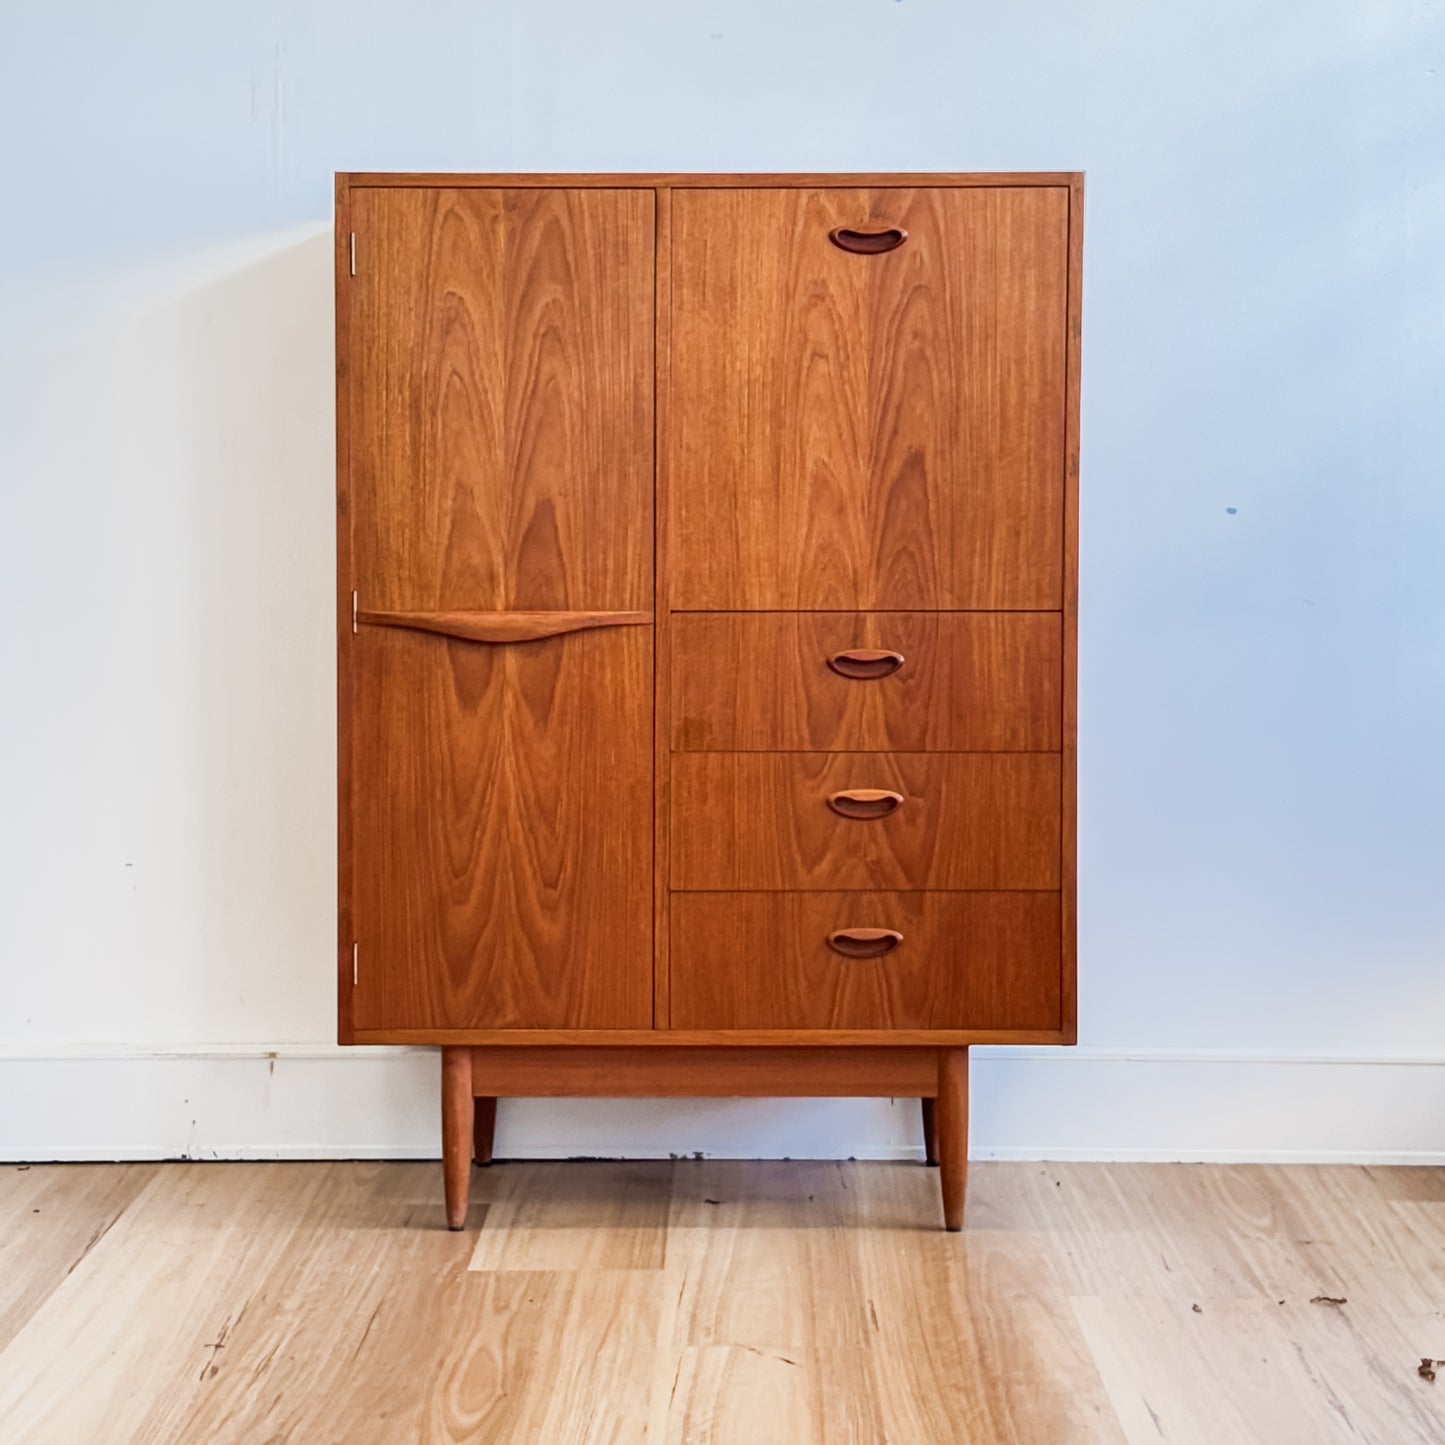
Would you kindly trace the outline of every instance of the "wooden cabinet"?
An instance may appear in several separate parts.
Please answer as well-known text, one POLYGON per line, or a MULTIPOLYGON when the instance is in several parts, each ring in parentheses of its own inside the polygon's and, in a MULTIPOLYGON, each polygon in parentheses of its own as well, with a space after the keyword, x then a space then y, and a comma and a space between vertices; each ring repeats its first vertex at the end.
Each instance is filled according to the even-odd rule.
POLYGON ((461 1227, 472 1160, 489 1161, 495 1097, 506 1094, 917 1094, 951 1229, 962 1224, 970 1044, 1074 1040, 1074 704, 1081 177, 1057 176, 342 176, 337 185, 339 810, 339 1037, 346 1043, 430 1043, 443 1047, 442 1133, 449 1223, 461 1227))

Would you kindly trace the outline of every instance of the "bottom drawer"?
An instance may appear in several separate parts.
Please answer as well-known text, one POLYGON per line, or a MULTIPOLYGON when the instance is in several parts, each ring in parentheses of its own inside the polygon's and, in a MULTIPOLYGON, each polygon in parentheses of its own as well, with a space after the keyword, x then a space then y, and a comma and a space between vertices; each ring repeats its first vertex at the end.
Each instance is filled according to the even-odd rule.
POLYGON ((1061 1023, 1060 895, 1053 892, 773 892, 674 893, 671 899, 670 1024, 673 1029, 960 1029, 1053 1030, 1061 1023))

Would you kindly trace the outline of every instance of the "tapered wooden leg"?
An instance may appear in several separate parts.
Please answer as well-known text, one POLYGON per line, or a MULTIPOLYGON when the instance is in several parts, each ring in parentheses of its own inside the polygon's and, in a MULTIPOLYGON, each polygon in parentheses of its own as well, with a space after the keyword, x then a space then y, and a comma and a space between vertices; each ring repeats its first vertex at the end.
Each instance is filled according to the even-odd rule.
POLYGON ((957 1232, 963 1226, 966 1191, 968 1142, 968 1048, 940 1049, 939 1056, 939 1090, 935 1111, 942 1197, 946 1229, 957 1232))
POLYGON ((935 1098, 926 1097, 921 1100, 925 1157, 925 1163, 931 1167, 937 1167, 939 1162, 936 1108, 935 1098))
POLYGON ((492 1162, 497 1100, 492 1097, 479 1097, 474 1099, 473 1156, 475 1163, 480 1166, 487 1166, 492 1162))
POLYGON ((454 1231, 463 1229, 469 1202, 470 1174, 473 1143, 474 1101, 472 1090, 471 1051, 465 1047, 443 1047, 442 1052, 442 1137, 446 1215, 448 1228, 454 1231))

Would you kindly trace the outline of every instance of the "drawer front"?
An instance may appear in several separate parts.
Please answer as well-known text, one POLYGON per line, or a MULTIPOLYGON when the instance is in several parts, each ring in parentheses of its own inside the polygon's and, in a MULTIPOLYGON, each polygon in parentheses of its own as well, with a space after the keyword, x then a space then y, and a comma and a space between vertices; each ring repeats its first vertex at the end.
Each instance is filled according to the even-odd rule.
POLYGON ((813 893, 743 893, 678 894, 672 900, 670 1026, 682 1029, 962 1029, 1053 1030, 1061 1023, 1060 900, 1056 893, 819 892, 813 893))
POLYGON ((673 755, 671 801, 671 885, 674 890, 905 889, 1057 889, 1060 885, 1061 764, 1058 754, 797 753, 698 753, 673 755))
POLYGON ((892 749, 911 751, 1058 751, 1061 743, 1062 620, 1058 613, 821 612, 817 613, 684 613, 672 617, 672 747, 681 751, 892 749))

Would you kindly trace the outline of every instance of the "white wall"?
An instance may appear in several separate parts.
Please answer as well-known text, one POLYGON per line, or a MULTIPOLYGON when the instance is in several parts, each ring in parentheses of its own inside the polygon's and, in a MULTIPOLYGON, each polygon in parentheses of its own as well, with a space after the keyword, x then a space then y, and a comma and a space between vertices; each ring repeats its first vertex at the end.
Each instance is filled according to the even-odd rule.
MULTIPOLYGON (((0 262, 0 1156, 434 1152, 432 1056, 332 1050, 333 893, 330 176, 337 169, 1086 169, 1081 702, 1081 1045, 1075 1054, 979 1053, 976 1148, 1009 1154, 1445 1157, 1445 397, 1445 12, 1438 0, 961 3, 957 0, 551 0, 102 5, 7 6, 0 70, 5 200, 0 262)), ((500 1123, 504 1153, 908 1153, 916 1110, 877 1102, 513 1104, 500 1123)))

